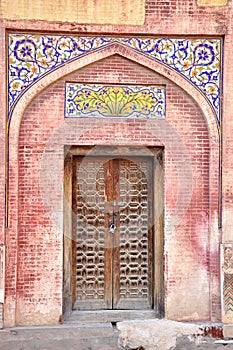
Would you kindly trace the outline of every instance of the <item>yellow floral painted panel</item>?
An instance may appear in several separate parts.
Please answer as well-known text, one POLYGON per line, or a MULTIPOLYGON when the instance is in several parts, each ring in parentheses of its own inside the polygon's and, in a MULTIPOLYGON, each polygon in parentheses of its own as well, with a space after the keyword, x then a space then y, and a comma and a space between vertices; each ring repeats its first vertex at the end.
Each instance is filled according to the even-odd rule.
POLYGON ((165 87, 159 86, 145 86, 99 85, 93 84, 86 85, 74 83, 67 83, 66 86, 65 117, 109 117, 132 118, 165 118, 165 87))

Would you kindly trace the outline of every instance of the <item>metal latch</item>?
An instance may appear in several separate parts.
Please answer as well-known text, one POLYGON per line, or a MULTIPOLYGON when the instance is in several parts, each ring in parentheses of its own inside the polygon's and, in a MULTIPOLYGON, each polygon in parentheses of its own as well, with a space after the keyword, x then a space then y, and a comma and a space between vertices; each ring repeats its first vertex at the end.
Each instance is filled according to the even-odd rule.
POLYGON ((109 232, 112 233, 114 233, 116 229, 116 228, 115 224, 111 223, 109 228, 109 232))

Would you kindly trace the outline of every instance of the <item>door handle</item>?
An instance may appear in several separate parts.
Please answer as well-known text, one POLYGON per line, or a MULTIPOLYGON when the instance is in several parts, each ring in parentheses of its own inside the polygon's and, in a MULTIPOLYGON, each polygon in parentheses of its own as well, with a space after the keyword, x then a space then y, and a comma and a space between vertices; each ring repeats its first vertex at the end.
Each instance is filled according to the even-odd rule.
POLYGON ((109 228, 109 232, 113 234, 115 232, 116 228, 115 224, 111 223, 109 228))

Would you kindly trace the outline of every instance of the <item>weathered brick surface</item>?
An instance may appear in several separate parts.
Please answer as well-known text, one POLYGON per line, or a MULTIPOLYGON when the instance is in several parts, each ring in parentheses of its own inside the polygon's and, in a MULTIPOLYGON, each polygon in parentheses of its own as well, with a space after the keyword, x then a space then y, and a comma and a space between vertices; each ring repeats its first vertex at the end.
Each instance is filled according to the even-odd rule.
POLYGON ((145 0, 134 0, 134 2, 127 0, 120 0, 113 3, 106 0, 60 0, 58 6, 54 6, 54 2, 51 0, 31 0, 29 5, 26 0, 17 0, 12 3, 6 0, 1 0, 0 15, 1 18, 17 19, 32 19, 53 21, 74 22, 80 23, 117 24, 132 25, 143 24, 145 19, 145 0))
MULTIPOLYGON (((70 32, 89 33, 123 33, 127 34, 138 33, 162 35, 223 35, 231 32, 232 2, 229 0, 227 6, 198 6, 197 1, 189 0, 162 0, 158 1, 152 0, 145 0, 145 22, 141 25, 124 25, 104 24, 100 25, 95 22, 91 24, 87 22, 85 23, 75 22, 71 23, 64 21, 52 21, 20 20, 7 20, 5 17, 2 21, 4 27, 19 30, 28 30, 70 32)), ((132 2, 134 7, 136 2, 132 2)))
MULTIPOLYGON (((0 135, 1 149, 0 225, 3 243, 5 234, 7 247, 5 325, 15 325, 15 306, 17 301, 16 323, 21 324, 52 323, 58 321, 61 314, 62 290, 62 237, 48 213, 40 191, 40 176, 41 158, 49 138, 58 127, 63 124, 64 80, 83 82, 149 84, 167 84, 167 118, 172 129, 158 128, 156 124, 148 124, 135 120, 129 123, 114 122, 108 124, 102 120, 76 122, 77 132, 72 127, 73 121, 69 121, 63 134, 58 134, 60 144, 103 144, 118 143, 148 145, 156 145, 165 144, 166 226, 167 234, 169 230, 169 220, 177 214, 177 197, 180 204, 178 180, 179 176, 178 167, 188 177, 188 169, 182 168, 182 160, 187 161, 185 148, 190 156, 192 173, 192 194, 190 203, 183 219, 172 233, 166 236, 165 246, 166 258, 166 316, 175 319, 206 319, 220 320, 220 310, 219 241, 232 242, 233 193, 232 182, 233 168, 232 153, 233 149, 232 132, 233 117, 231 104, 233 88, 232 83, 232 2, 228 1, 225 7, 201 5, 201 1, 185 1, 181 0, 157 1, 147 0, 145 4, 145 24, 136 26, 107 24, 106 25, 37 21, 1 20, 1 48, 5 47, 5 28, 18 30, 78 33, 131 34, 168 35, 224 36, 223 117, 222 193, 223 225, 221 233, 217 228, 218 212, 218 145, 210 124, 206 123, 201 111, 191 97, 176 85, 150 70, 117 56, 105 59, 96 53, 96 59, 103 59, 95 64, 93 56, 85 59, 90 65, 50 86, 42 92, 33 87, 22 101, 27 105, 27 98, 39 93, 27 109, 23 117, 19 138, 17 131, 23 109, 16 114, 10 141, 10 173, 9 228, 4 231, 5 145, 4 134, 6 110, 6 92, 3 88, 0 95, 1 121, 0 135), (176 157, 178 153, 181 164, 176 157)), ((62 217, 60 177, 58 187, 57 197, 48 204, 56 206, 55 218, 62 217)), ((0 78, 2 87, 5 83, 6 62, 4 48, 0 54, 1 73, 0 78)), ((59 164, 62 164, 62 147, 58 146, 54 152, 59 164)), ((183 198, 188 201, 189 188, 183 187, 183 198)), ((198 103, 198 95, 191 90, 189 92, 198 103)), ((141 57, 142 62, 152 68, 147 60, 141 57)), ((137 55, 132 53, 132 60, 139 61, 137 55)), ((59 77, 59 72, 53 72, 53 78, 59 77)), ((54 82, 47 77, 46 84, 54 82)), ((126 56, 130 59, 131 52, 127 51, 126 56)), ((63 67, 64 71, 70 72, 68 67, 63 67)), ((85 63, 81 61, 79 68, 85 63)), ((187 92, 189 87, 183 86, 187 92)), ((174 75, 172 79, 179 79, 174 75)))
MULTIPOLYGON (((209 173, 209 145, 207 128, 201 111, 192 99, 174 84, 148 69, 116 55, 91 65, 53 84, 37 96, 27 109, 22 120, 19 138, 19 216, 17 300, 17 324, 26 324, 52 322, 58 321, 61 310, 62 294, 62 257, 61 253, 62 237, 56 230, 45 208, 40 191, 40 176, 41 158, 51 135, 64 121, 64 81, 108 83, 137 84, 167 84, 167 119, 171 124, 171 130, 160 129, 160 140, 158 136, 157 126, 152 123, 148 124, 144 121, 132 120, 128 122, 116 121, 109 123, 105 120, 82 119, 77 122, 78 132, 63 134, 60 143, 89 145, 102 144, 114 144, 165 145, 166 153, 165 167, 166 199, 166 216, 167 222, 177 214, 177 203, 179 191, 188 191, 188 187, 182 188, 179 183, 180 179, 180 166, 176 155, 180 152, 181 162, 187 160, 180 148, 187 148, 187 153, 190 157, 190 168, 182 171, 191 171, 192 190, 190 192, 190 203, 187 203, 187 212, 175 230, 167 223, 165 248, 166 252, 166 309, 167 317, 179 319, 210 319, 209 290, 208 277, 212 268, 209 259, 208 243, 209 237, 208 211, 209 201, 208 185, 209 173), (190 285, 198 286, 191 293, 190 285), (185 257, 186 264, 181 264, 180 260, 185 257), (189 273, 192 267, 194 273, 189 273), (176 137, 181 138, 177 142, 176 137), (186 296, 190 291, 190 297, 186 296)), ((62 197, 62 189, 58 185, 58 192, 53 204, 59 210, 62 197)), ((62 157, 61 149, 54 148, 54 157, 62 157)), ((53 183, 60 181, 59 177, 54 176, 53 183)), ((48 194, 52 189, 48 187, 48 194)), ((8 282, 7 289, 11 287, 8 282)), ((218 266, 218 261, 213 262, 218 266)))
MULTIPOLYGON (((0 185, 1 183, 0 190, 0 244, 4 244, 5 237, 4 233, 5 221, 5 119, 4 117, 6 113, 6 103, 5 105, 6 97, 6 92, 5 88, 6 84, 6 76, 5 69, 2 63, 0 66, 0 83, 1 87, 0 100, 0 113, 1 117, 0 122, 0 185)), ((0 28, 0 47, 2 48, 0 51, 0 62, 3 63, 5 60, 5 47, 4 32, 5 34, 4 28, 0 28)))
POLYGON ((197 0, 197 5, 202 6, 223 6, 227 5, 227 2, 229 1, 225 0, 197 0))

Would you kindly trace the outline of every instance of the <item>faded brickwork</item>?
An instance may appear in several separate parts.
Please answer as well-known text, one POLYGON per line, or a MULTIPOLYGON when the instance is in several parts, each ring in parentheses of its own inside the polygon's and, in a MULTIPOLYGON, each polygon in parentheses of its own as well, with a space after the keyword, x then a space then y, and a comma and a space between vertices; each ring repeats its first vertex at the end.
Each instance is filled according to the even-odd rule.
POLYGON ((54 1, 37 0, 31 1, 19 0, 12 2, 6 0, 2 0, 0 6, 0 14, 1 18, 30 20, 32 19, 54 21, 103 24, 109 24, 140 25, 144 24, 145 16, 145 0, 135 0, 133 8, 131 0, 119 0, 112 3, 107 0, 78 0, 74 1, 70 0, 67 1, 61 0, 54 5, 54 1))
POLYGON ((197 4, 200 6, 223 6, 227 5, 227 0, 197 0, 197 4))
MULTIPOLYGON (((32 13, 21 0, 15 16, 7 1, 1 3, 1 26, 0 79, 2 88, 6 86, 7 78, 6 54, 7 44, 4 38, 8 30, 13 31, 64 33, 86 35, 130 35, 140 37, 147 35, 172 37, 177 36, 217 37, 224 39, 223 66, 222 122, 219 141, 217 126, 208 120, 207 108, 198 101, 199 92, 188 88, 187 82, 170 72, 161 65, 160 74, 156 73, 157 66, 141 55, 141 63, 134 51, 119 49, 119 54, 115 54, 113 49, 102 56, 97 52, 91 57, 82 58, 74 73, 70 74, 69 67, 62 67, 63 75, 59 77, 59 70, 49 75, 35 87, 30 88, 22 98, 25 103, 15 112, 9 135, 9 155, 7 151, 7 141, 4 134, 7 105, 7 88, 2 90, 0 96, 1 123, 0 134, 1 149, 0 198, 0 243, 6 245, 6 281, 4 315, 4 326, 47 324, 58 323, 62 317, 63 253, 63 179, 64 145, 122 145, 165 146, 164 170, 165 174, 165 245, 164 249, 165 267, 164 276, 165 318, 188 321, 222 321, 233 324, 231 289, 228 295, 224 294, 224 276, 220 277, 222 265, 220 261, 220 243, 233 243, 233 188, 232 184, 233 166, 232 154, 233 148, 232 132, 233 120, 231 103, 233 90, 232 81, 232 1, 183 1, 179 0, 161 1, 135 1, 119 1, 116 9, 110 6, 108 1, 101 2, 101 7, 94 1, 89 0, 88 12, 72 11, 75 2, 60 3, 54 12, 45 8, 41 1, 32 13), (135 120, 128 121, 93 119, 68 120, 64 128, 64 97, 66 82, 110 84, 157 85, 166 86, 166 117, 169 124, 168 130, 165 123, 159 128, 157 123, 135 120), (46 180, 41 172, 45 150, 52 141, 50 151, 59 166, 52 169, 56 194, 51 200, 52 188, 47 188, 49 201, 41 190, 41 178, 46 188, 46 180), (5 199, 6 174, 5 169, 5 156, 9 163, 9 192, 5 199), (190 179, 188 186, 180 180, 180 168, 183 176, 190 179), (179 212, 184 202, 187 207, 183 214, 179 212), (9 216, 9 226, 5 227, 6 212, 9 216), (224 304, 224 295, 229 302, 224 304), (131 56, 137 62, 130 61, 131 56)), ((0 324, 3 317, 0 313, 0 324)))
MULTIPOLYGON (((175 209, 179 189, 177 169, 177 165, 172 159, 173 153, 179 152, 179 147, 187 147, 190 153, 192 165, 193 188, 190 206, 178 229, 169 236, 169 232, 165 243, 167 256, 166 269, 167 294, 166 298, 167 310, 167 317, 179 319, 191 318, 210 319, 208 277, 211 268, 208 253, 204 248, 208 243, 208 185, 209 151, 208 132, 201 112, 192 99, 175 85, 143 67, 118 56, 114 56, 89 66, 53 85, 38 96, 28 108, 22 121, 19 140, 19 162, 20 166, 19 175, 19 230, 18 299, 17 315, 19 324, 32 323, 36 316, 33 310, 41 308, 41 316, 45 314, 49 302, 57 308, 58 318, 61 295, 57 292, 61 289, 62 277, 60 247, 62 237, 56 234, 47 215, 41 197, 37 195, 40 190, 39 183, 41 160, 45 145, 54 130, 64 122, 64 81, 70 81, 89 82, 93 80, 99 83, 112 83, 119 81, 124 84, 167 84, 167 119, 171 121, 171 125, 178 130, 182 141, 182 146, 174 140, 173 149, 168 149, 165 163, 166 181, 166 217, 170 217, 175 209), (199 286, 188 296, 184 297, 185 305, 178 295, 185 294, 190 285, 199 286), (29 257, 32 250, 35 254, 33 260, 29 257), (196 273, 189 274, 191 266, 196 273), (185 257, 186 264, 179 263, 185 257)), ((95 122, 83 119, 77 124, 82 137, 70 139, 68 134, 64 136, 68 144, 122 144, 154 145, 168 143, 169 136, 165 133, 164 140, 159 140, 149 132, 145 132, 143 122, 135 121, 123 124, 123 129, 120 122, 116 122, 110 127, 106 121, 99 120, 95 122)))
MULTIPOLYGON (((4 244, 5 237, 4 236, 5 216, 4 211, 5 213, 5 197, 4 184, 0 189, 0 225, 1 229, 0 238, 0 244, 4 244)), ((5 147, 1 147, 0 154, 0 177, 2 185, 4 183, 5 175, 5 147)), ((4 30, 5 29, 1 28, 1 35, 0 44, 2 48, 1 52, 0 53, 0 58, 1 62, 4 62, 5 58, 5 49, 4 38, 4 30)), ((1 111, 4 115, 6 111, 5 99, 6 97, 6 91, 3 87, 1 90, 0 99, 1 103, 1 111)), ((3 118, 1 119, 0 134, 0 141, 2 145, 5 143, 5 119, 3 118)), ((0 72, 1 85, 2 87, 6 86, 4 70, 4 65, 1 65, 0 72)))

